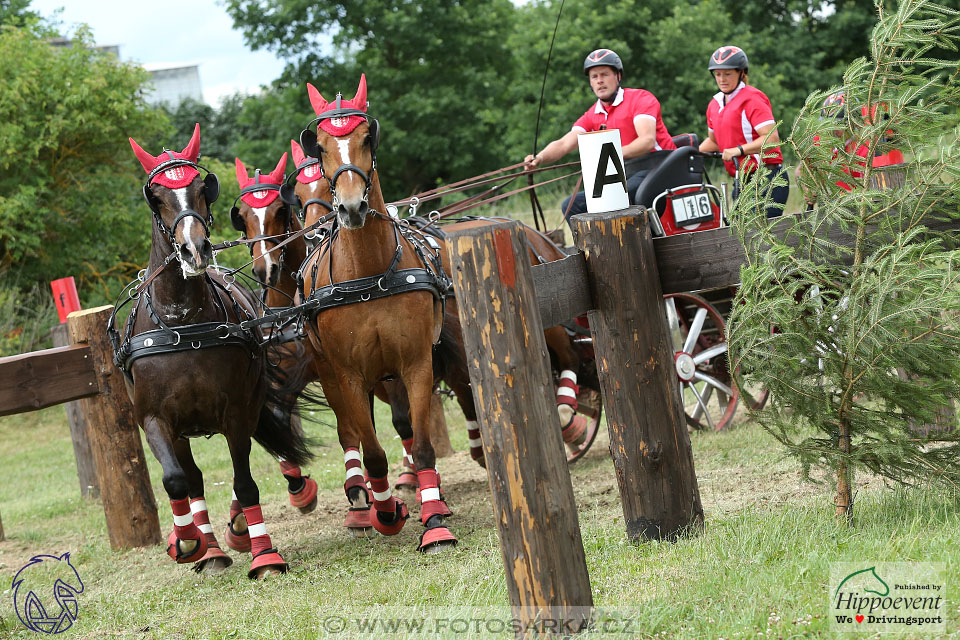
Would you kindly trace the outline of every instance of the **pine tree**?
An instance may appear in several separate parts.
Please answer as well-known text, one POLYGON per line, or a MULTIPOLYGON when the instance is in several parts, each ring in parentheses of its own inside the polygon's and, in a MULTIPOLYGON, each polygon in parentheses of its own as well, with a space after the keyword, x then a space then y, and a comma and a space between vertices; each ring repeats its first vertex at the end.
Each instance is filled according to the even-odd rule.
POLYGON ((732 222, 748 257, 731 321, 730 360, 744 384, 771 389, 771 405, 755 416, 800 462, 807 478, 812 467, 828 468, 836 479, 836 515, 852 524, 853 508, 852 474, 859 469, 906 485, 931 479, 960 484, 960 434, 948 408, 960 394, 960 254, 956 249, 960 216, 960 64, 956 56, 960 39, 960 12, 920 0, 903 0, 892 10, 878 3, 879 21, 871 36, 871 57, 851 63, 840 86, 809 96, 788 140, 802 164, 800 185, 816 206, 805 214, 767 221, 760 180, 750 180, 732 215, 732 222), (892 176, 864 159, 901 149, 906 163, 896 168, 904 183, 898 188, 878 188, 892 176), (842 88, 847 103, 820 110, 825 96, 842 88), (938 423, 941 428, 923 429, 917 426, 938 423), (952 219, 954 230, 941 231, 952 219))

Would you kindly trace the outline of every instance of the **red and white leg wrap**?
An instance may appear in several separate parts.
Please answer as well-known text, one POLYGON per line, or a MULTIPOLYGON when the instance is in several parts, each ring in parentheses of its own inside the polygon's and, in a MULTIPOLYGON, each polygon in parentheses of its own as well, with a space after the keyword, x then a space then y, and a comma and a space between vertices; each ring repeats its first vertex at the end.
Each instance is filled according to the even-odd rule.
POLYGON ((402 440, 403 448, 402 469, 395 486, 396 488, 417 489, 417 478, 412 456, 410 452, 412 450, 413 438, 402 440))
MULTIPOLYGON (((436 475, 437 488, 439 489, 439 499, 441 507, 439 514, 444 517, 452 516, 452 512, 447 504, 445 500, 445 494, 442 487, 441 477, 437 468, 433 469, 436 475)), ((422 505, 423 501, 421 489, 418 487, 416 494, 416 499, 422 505)), ((427 522, 424 519, 423 522, 427 522)))
POLYGON ((349 499, 349 490, 353 487, 360 487, 365 491, 367 491, 366 481, 361 463, 361 455, 359 449, 354 447, 348 447, 344 452, 344 459, 346 474, 346 479, 344 485, 344 489, 349 499))
POLYGON ((178 563, 191 563, 200 560, 207 551, 207 541, 195 524, 191 511, 189 500, 185 498, 178 500, 171 500, 170 502, 174 518, 174 528, 168 538, 167 554, 178 563), (196 545, 190 552, 184 553, 181 548, 181 542, 196 541, 196 545))
POLYGON ((225 532, 225 539, 228 546, 232 549, 239 552, 248 552, 251 548, 251 543, 242 509, 234 492, 230 508, 230 520, 225 532))
POLYGON ((207 544, 207 550, 205 554, 201 559, 201 562, 217 558, 221 558, 227 567, 232 563, 232 559, 221 550, 210 523, 206 502, 203 497, 190 499, 190 507, 195 525, 200 532, 205 537, 207 544))
POLYGON ((445 504, 441 499, 441 494, 438 475, 435 469, 425 469, 417 472, 420 487, 421 507, 421 521, 427 528, 422 535, 418 549, 423 552, 430 547, 440 544, 455 544, 457 540, 447 527, 438 519, 433 521, 431 527, 430 520, 435 516, 444 516, 450 513, 445 504))
POLYGON ((569 406, 571 414, 577 410, 577 397, 579 393, 579 387, 577 384, 577 374, 570 370, 563 370, 560 375, 559 382, 556 392, 557 406, 569 406))
POLYGON ((243 513, 246 518, 251 545, 251 551, 253 559, 248 577, 254 578, 256 570, 265 566, 271 566, 282 572, 286 572, 287 564, 276 549, 272 547, 272 543, 264 522, 260 505, 259 504, 243 508, 243 513))
POLYGON ((468 434, 471 459, 477 461, 481 466, 485 466, 484 461, 484 454, 480 430, 478 422, 468 420, 466 423, 468 434))
POLYGON ((391 494, 389 482, 387 477, 381 478, 371 478, 370 483, 373 495, 373 509, 370 513, 370 523, 381 533, 385 535, 394 535, 402 529, 409 514, 406 505, 401 501, 391 494))
POLYGON ((301 477, 301 470, 299 466, 289 462, 281 458, 278 458, 279 464, 281 471, 284 476, 301 477))

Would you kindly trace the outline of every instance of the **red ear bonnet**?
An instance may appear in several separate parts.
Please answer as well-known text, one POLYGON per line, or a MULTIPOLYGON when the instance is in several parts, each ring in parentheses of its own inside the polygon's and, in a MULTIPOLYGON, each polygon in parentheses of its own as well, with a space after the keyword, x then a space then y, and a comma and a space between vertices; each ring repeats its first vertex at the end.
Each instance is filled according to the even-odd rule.
MULTIPOLYGON (((287 159, 287 153, 284 153, 273 172, 265 175, 261 174, 257 183, 256 174, 252 179, 248 174, 247 170, 239 158, 235 159, 236 170, 238 183, 241 189, 248 187, 255 184, 274 185, 278 187, 283 183, 284 175, 287 159)), ((279 196, 279 189, 264 189, 247 192, 241 196, 241 200, 254 208, 262 208, 267 206, 279 196)))
MULTIPOLYGON (((322 177, 319 162, 314 163, 301 169, 297 170, 296 179, 299 183, 308 184, 317 181, 322 177)), ((299 168, 306 160, 316 160, 305 155, 300 144, 291 139, 291 147, 294 164, 299 168)))
MULTIPOLYGON (((129 141, 134 152, 144 169, 149 174, 157 166, 170 160, 171 153, 173 158, 186 160, 195 164, 199 155, 199 145, 200 141, 199 124, 197 122, 192 138, 182 152, 165 151, 156 157, 143 150, 131 137, 129 141)), ((158 184, 173 189, 187 187, 200 172, 192 167, 185 165, 172 167, 155 175, 150 184, 158 184)))
MULTIPOLYGON (((347 135, 366 119, 361 116, 349 116, 347 117, 337 117, 324 119, 320 121, 318 128, 336 137, 347 135)), ((366 112, 367 106, 367 93, 365 75, 362 73, 357 92, 352 100, 340 100, 340 108, 344 109, 351 108, 366 112)), ((326 101, 314 86, 308 83, 307 87, 312 107, 318 116, 327 111, 337 108, 336 100, 331 103, 326 101)))

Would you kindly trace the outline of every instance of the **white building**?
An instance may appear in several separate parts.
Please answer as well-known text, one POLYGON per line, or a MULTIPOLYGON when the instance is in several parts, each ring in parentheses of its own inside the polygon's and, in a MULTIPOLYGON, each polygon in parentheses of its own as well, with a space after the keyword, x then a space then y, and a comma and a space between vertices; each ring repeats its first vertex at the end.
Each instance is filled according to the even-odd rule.
POLYGON ((186 98, 191 98, 200 102, 203 102, 203 93, 197 64, 180 65, 157 63, 143 64, 145 69, 151 73, 153 81, 153 90, 145 93, 145 98, 148 103, 155 105, 165 103, 169 106, 175 107, 186 98))

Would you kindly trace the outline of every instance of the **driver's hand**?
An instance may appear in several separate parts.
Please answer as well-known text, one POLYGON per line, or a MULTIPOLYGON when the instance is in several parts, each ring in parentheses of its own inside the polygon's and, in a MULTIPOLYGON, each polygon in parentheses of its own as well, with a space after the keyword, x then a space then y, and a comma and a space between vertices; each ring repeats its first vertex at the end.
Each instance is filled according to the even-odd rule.
POLYGON ((524 164, 526 169, 531 169, 535 168, 540 165, 541 159, 533 154, 528 154, 524 159, 524 164))
POLYGON ((732 161, 735 157, 740 157, 740 153, 738 147, 733 147, 722 150, 722 157, 724 161, 732 161))

